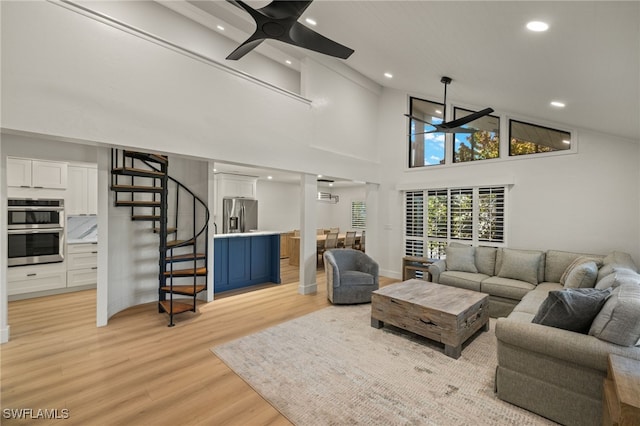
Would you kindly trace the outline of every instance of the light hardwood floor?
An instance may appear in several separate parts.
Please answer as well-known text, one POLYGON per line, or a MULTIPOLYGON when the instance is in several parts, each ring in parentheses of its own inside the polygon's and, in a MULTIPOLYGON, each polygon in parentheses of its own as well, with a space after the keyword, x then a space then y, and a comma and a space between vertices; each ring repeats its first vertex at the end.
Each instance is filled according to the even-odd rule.
MULTIPOLYGON (((228 294, 200 307, 199 312, 180 314, 174 328, 167 327, 167 315, 159 314, 155 303, 137 306, 119 313, 110 319, 108 326, 99 328, 95 327, 95 290, 19 301, 9 303, 10 342, 0 346, 1 366, 1 416, 5 409, 69 409, 69 420, 37 420, 36 424, 99 425, 275 425, 291 424, 208 349, 212 347, 328 306, 326 295, 324 271, 318 270, 318 294, 301 296, 297 291, 298 281, 269 286, 253 291, 228 294)), ((2 417, 0 424, 35 424, 34 420, 12 420, 2 417)), ((296 270, 292 271, 283 260, 282 277, 297 278, 296 270)), ((398 280, 380 277, 381 286, 398 280)))

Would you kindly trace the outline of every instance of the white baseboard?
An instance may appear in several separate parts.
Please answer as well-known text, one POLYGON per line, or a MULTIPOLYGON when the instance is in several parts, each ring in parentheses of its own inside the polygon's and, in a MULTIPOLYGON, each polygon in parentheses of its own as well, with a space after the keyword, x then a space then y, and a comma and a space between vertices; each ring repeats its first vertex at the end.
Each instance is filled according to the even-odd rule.
POLYGON ((3 327, 5 328, 0 329, 0 344, 7 343, 9 340, 9 334, 10 326, 3 327))
POLYGON ((387 270, 380 270, 378 274, 389 278, 397 279, 401 279, 402 277, 401 273, 397 271, 387 270))
POLYGON ((304 295, 313 294, 317 293, 317 283, 314 283, 305 285, 300 284, 298 288, 298 293, 304 295))

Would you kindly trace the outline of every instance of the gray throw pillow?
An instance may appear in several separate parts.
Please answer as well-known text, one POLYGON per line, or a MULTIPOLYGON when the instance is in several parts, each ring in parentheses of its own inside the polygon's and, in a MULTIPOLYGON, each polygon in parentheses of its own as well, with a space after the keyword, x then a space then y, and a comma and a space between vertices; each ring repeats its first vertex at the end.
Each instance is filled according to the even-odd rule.
POLYGON ((619 345, 628 347, 636 345, 640 338, 640 286, 633 284, 622 284, 613 290, 612 294, 594 320, 589 331, 589 334, 603 340, 619 345))
POLYGON ((477 273, 478 271, 475 265, 474 252, 475 252, 474 247, 469 246, 465 247, 458 247, 448 246, 445 251, 446 253, 446 269, 450 271, 470 272, 477 273))
POLYGON ((542 253, 518 250, 506 249, 502 249, 502 264, 498 276, 504 278, 509 278, 524 281, 536 285, 538 284, 538 270, 542 253))
POLYGON ((539 324, 585 334, 589 332, 591 326, 594 319, 600 311, 611 293, 611 289, 603 290, 599 290, 591 288, 566 288, 562 290, 550 291, 547 298, 541 305, 532 322, 539 324))
POLYGON ((593 288, 598 274, 598 268, 595 262, 591 261, 579 264, 573 268, 571 270, 564 281, 564 288, 593 288))

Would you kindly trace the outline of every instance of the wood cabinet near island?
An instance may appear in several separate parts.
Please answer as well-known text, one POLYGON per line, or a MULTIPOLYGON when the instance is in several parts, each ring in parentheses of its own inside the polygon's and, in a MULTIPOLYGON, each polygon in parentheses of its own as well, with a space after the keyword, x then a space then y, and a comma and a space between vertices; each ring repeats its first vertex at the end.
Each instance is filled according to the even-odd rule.
POLYGON ((214 237, 214 293, 219 293, 225 291, 266 283, 280 284, 280 233, 255 232, 253 233, 221 234, 214 237))

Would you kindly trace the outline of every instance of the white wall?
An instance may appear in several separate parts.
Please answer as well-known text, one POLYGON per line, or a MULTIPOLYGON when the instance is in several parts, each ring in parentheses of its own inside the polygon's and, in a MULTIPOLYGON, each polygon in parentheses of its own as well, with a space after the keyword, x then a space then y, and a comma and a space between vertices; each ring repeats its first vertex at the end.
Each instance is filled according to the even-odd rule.
POLYGON ((406 107, 406 93, 385 89, 382 99, 379 134, 381 154, 386 159, 381 196, 387 202, 380 213, 384 229, 383 241, 389 242, 382 269, 399 272, 399 260, 402 255, 402 196, 395 185, 413 183, 424 188, 446 185, 476 185, 484 181, 514 181, 508 195, 508 246, 516 248, 553 249, 605 254, 613 250, 628 251, 640 266, 640 212, 639 205, 640 145, 636 142, 578 129, 578 153, 546 157, 532 157, 501 161, 482 161, 471 164, 410 170, 406 169, 406 121, 402 115, 406 107))
MULTIPOLYGON (((337 139, 365 147, 371 140, 369 132, 354 132, 348 128, 333 129, 331 133, 314 134, 315 121, 343 113, 353 91, 342 90, 353 80, 335 72, 332 79, 336 86, 325 86, 315 82, 332 73, 321 67, 311 67, 304 79, 303 90, 333 102, 323 108, 323 115, 319 118, 308 101, 288 95, 167 47, 83 16, 53 3, 39 2, 2 2, 2 75, 3 127, 7 128, 170 153, 272 168, 370 181, 378 181, 376 160, 337 153, 332 150, 337 139)), ((373 123, 377 116, 370 106, 346 110, 357 123, 373 123)))
POLYGON ((330 188, 326 187, 319 188, 319 191, 328 192, 339 197, 339 203, 333 203, 317 201, 318 215, 318 227, 328 229, 334 227, 339 227, 341 232, 345 232, 351 230, 355 230, 351 226, 351 201, 366 201, 366 189, 364 185, 359 186, 341 187, 330 188))
POLYGON ((257 185, 258 215, 258 229, 265 230, 283 232, 287 232, 300 228, 300 183, 294 183, 274 182, 262 180, 258 180, 257 185))

